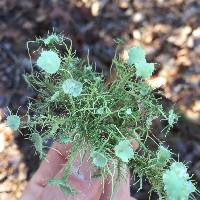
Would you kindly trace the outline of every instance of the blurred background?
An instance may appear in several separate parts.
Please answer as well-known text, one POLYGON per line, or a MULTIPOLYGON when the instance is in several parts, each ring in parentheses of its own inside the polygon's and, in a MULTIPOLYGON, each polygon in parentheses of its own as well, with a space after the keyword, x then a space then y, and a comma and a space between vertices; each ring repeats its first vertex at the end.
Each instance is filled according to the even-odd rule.
MULTIPOLYGON (((27 97, 35 98, 37 94, 32 89, 27 87, 22 77, 23 72, 30 72, 30 65, 26 47, 27 40, 34 40, 36 36, 44 36, 50 31, 54 30, 59 33, 61 32, 72 39, 74 48, 80 57, 85 58, 89 49, 92 62, 96 64, 99 69, 108 69, 111 63, 111 59, 114 54, 116 45, 114 40, 120 38, 125 41, 121 46, 121 50, 139 44, 144 46, 147 53, 147 60, 158 63, 151 84, 160 86, 164 94, 163 105, 167 107, 173 104, 180 114, 181 118, 168 137, 168 145, 179 155, 179 159, 188 163, 190 170, 190 174, 194 174, 194 178, 200 186, 200 0, 98 0, 0 0, 0 122, 0 200, 15 200, 19 198, 28 180, 37 168, 39 163, 39 158, 35 154, 31 143, 20 134, 13 134, 11 130, 4 125, 5 114, 8 114, 8 106, 15 114, 20 106, 18 113, 22 115, 26 112, 27 101, 27 97)), ((139 200, 144 200, 148 199, 148 184, 144 179, 144 188, 136 194, 137 186, 131 189, 133 195, 139 200)), ((153 134, 159 137, 160 130, 162 130, 162 123, 155 121, 153 134)), ((153 195, 151 199, 155 200, 158 198, 153 195)))

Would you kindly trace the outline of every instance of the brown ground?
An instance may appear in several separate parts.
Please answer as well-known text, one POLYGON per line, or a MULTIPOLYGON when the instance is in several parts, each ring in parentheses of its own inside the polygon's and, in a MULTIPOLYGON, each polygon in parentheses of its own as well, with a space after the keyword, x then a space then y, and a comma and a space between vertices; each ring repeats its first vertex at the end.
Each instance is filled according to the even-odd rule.
MULTIPOLYGON (((171 148, 180 153, 180 158, 188 162, 192 173, 195 173, 195 178, 200 185, 200 0, 118 0, 114 1, 108 0, 8 0, 0 0, 0 107, 2 113, 8 113, 7 105, 15 113, 20 105, 19 113, 22 114, 26 111, 27 100, 27 96, 32 97, 36 96, 33 90, 25 85, 22 79, 22 72, 30 72, 30 67, 26 47, 26 41, 31 40, 36 36, 43 36, 54 27, 57 32, 62 32, 73 40, 74 48, 78 50, 78 54, 83 57, 87 55, 88 48, 90 51, 91 58, 99 68, 107 68, 110 64, 110 59, 114 53, 114 43, 113 39, 119 38, 123 38, 125 42, 122 49, 137 44, 143 44, 147 52, 149 61, 153 61, 158 63, 156 72, 151 82, 158 85, 163 84, 162 89, 167 98, 164 102, 167 106, 171 100, 183 115, 183 116, 169 137, 169 143, 171 148)), ((6 115, 2 114, 0 129, 0 200, 14 200, 18 199, 28 179, 38 166, 38 158, 34 155, 34 151, 31 144, 19 134, 12 134, 10 130, 4 127, 3 120, 6 115)), ((146 190, 142 190, 142 192, 134 195, 140 200, 147 199, 146 190)), ((155 122, 155 132, 161 129, 162 124, 155 122)), ((152 197, 153 200, 157 197, 152 197)))

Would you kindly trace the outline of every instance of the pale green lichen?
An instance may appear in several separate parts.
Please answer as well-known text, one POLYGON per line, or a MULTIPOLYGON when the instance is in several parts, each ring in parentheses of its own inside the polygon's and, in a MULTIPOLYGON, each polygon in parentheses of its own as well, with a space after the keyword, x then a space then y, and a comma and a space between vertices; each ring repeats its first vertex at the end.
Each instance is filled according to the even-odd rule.
POLYGON ((196 191, 196 189, 194 185, 191 181, 188 172, 187 174, 187 169, 185 165, 183 163, 177 162, 173 162, 169 169, 164 172, 163 176, 164 188, 167 194, 168 200, 188 200, 190 194, 196 191))
POLYGON ((146 62, 145 55, 145 51, 143 47, 139 46, 138 47, 134 47, 129 50, 128 53, 128 64, 132 65, 133 64, 140 63, 144 63, 146 62))
POLYGON ((133 159, 134 157, 134 152, 132 147, 131 146, 130 141, 126 140, 122 140, 124 141, 120 141, 119 144, 116 145, 114 149, 115 149, 115 153, 117 157, 119 157, 122 161, 127 163, 130 160, 128 159, 133 159))
POLYGON ((174 111, 172 108, 169 112, 168 117, 168 122, 171 127, 178 121, 178 116, 174 111))
POLYGON ((148 78, 153 75, 152 74, 154 70, 154 63, 149 63, 146 61, 144 48, 142 47, 134 47, 130 49, 129 52, 128 64, 134 65, 136 69, 136 76, 139 77, 148 78))
POLYGON ((48 46, 48 45, 52 45, 56 43, 61 43, 62 42, 64 38, 60 35, 54 33, 49 35, 43 40, 44 44, 48 46))
MULTIPOLYGON (((77 57, 70 44, 66 44, 64 40, 58 43, 59 45, 63 44, 63 51, 59 52, 56 46, 57 37, 52 36, 44 40, 46 45, 39 56, 37 64, 46 72, 33 72, 26 76, 26 80, 38 93, 38 98, 30 102, 28 109, 27 117, 28 121, 21 124, 21 128, 26 128, 30 133, 29 137, 41 158, 45 157, 45 142, 52 140, 59 143, 66 144, 70 143, 71 148, 64 170, 63 178, 50 181, 52 185, 60 185, 61 190, 66 194, 72 194, 73 190, 70 186, 67 181, 72 172, 73 163, 78 154, 85 155, 91 152, 90 156, 92 161, 91 165, 97 166, 97 174, 91 174, 92 177, 99 176, 104 180, 112 176, 118 175, 117 180, 123 177, 125 168, 130 167, 133 173, 148 180, 151 186, 151 190, 158 193, 159 199, 168 200, 168 189, 172 186, 164 184, 167 180, 166 175, 171 173, 171 169, 167 170, 173 161, 169 150, 160 145, 159 140, 154 138, 151 133, 152 123, 153 119, 160 119, 168 121, 167 132, 169 132, 178 119, 174 111, 166 112, 159 101, 155 97, 153 89, 145 82, 145 78, 149 78, 152 74, 154 70, 154 64, 146 61, 144 49, 141 47, 134 47, 129 50, 129 57, 127 61, 122 60, 117 53, 112 60, 112 71, 116 71, 116 76, 110 73, 107 79, 100 73, 96 72, 89 62, 89 58, 85 61, 77 57), (132 141, 137 141, 139 145, 139 149, 133 151, 132 141), (153 151, 150 145, 153 141, 158 147, 158 151, 153 151)), ((185 193, 185 198, 192 190, 192 186, 190 182, 186 182, 189 188, 185 193)), ((40 42, 36 41, 37 44, 45 46, 42 38, 40 42)), ((184 185, 179 187, 186 187, 185 182, 178 181, 184 185)))
POLYGON ((160 145, 157 153, 157 162, 161 164, 162 166, 162 164, 166 164, 166 163, 171 157, 171 151, 168 150, 168 149, 161 145, 161 147, 160 145))
POLYGON ((72 79, 68 79, 64 81, 62 86, 64 93, 68 94, 69 95, 74 97, 78 97, 81 93, 82 92, 83 84, 80 82, 72 79))
POLYGON ((106 157, 103 153, 95 152, 96 151, 92 152, 91 157, 92 157, 92 161, 95 166, 102 168, 106 166, 107 164, 107 158, 106 157))
POLYGON ((49 50, 47 51, 42 51, 41 55, 40 56, 37 60, 37 65, 42 69, 47 72, 47 73, 52 74, 56 73, 59 69, 61 61, 61 60, 56 52, 52 51, 53 50, 49 50))
POLYGON ((136 75, 137 77, 150 78, 148 77, 152 76, 152 74, 154 70, 154 63, 149 63, 143 62, 141 63, 137 63, 135 64, 136 70, 136 75))
POLYGON ((131 107, 130 109, 129 107, 126 111, 127 116, 128 115, 131 115, 132 113, 131 107))
POLYGON ((15 131, 17 131, 19 129, 20 125, 20 117, 16 115, 9 115, 7 118, 6 122, 8 127, 14 130, 15 131))

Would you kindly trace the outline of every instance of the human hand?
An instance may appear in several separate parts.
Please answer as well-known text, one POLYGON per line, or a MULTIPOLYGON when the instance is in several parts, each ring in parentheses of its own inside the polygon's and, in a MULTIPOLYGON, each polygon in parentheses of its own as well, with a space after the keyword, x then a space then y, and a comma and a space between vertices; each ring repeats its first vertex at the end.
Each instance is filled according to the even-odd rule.
MULTIPOLYGON (((39 168, 30 181, 27 186, 20 200, 109 200, 112 192, 112 186, 110 181, 105 181, 104 186, 101 181, 97 179, 91 179, 90 177, 91 165, 90 161, 86 160, 80 165, 80 157, 76 159, 74 166, 74 173, 70 176, 68 181, 77 192, 78 190, 78 194, 71 196, 67 196, 60 190, 59 186, 53 186, 48 184, 48 179, 62 177, 63 171, 64 166, 67 161, 67 156, 70 150, 70 145, 54 144, 48 153, 45 160, 41 164, 39 168), (80 166, 80 176, 76 172, 79 166, 80 166)), ((119 185, 116 192, 113 195, 112 200, 135 200, 130 195, 129 177, 127 177, 127 181, 123 180, 119 185)))

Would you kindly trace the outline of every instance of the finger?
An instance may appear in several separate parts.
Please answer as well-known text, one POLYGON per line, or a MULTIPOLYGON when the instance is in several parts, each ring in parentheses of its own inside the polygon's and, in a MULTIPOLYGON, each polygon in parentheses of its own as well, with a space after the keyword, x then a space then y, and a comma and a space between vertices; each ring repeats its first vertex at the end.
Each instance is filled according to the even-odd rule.
POLYGON ((131 143, 132 148, 135 150, 137 150, 139 147, 139 143, 135 140, 134 139, 131 143))
MULTIPOLYGON (((48 196, 48 200, 55 200, 59 195, 59 199, 68 200, 99 200, 100 197, 102 192, 103 187, 100 180, 95 179, 91 179, 91 171, 93 171, 93 169, 91 169, 91 162, 88 155, 87 154, 83 160, 82 160, 79 155, 78 155, 74 163, 72 174, 68 179, 67 181, 70 185, 70 186, 78 193, 73 196, 67 196, 63 194, 58 186, 54 187, 56 186, 47 185, 40 198, 45 200, 48 196), (50 191, 52 195, 50 197, 49 195, 50 191), (52 194, 51 190, 52 191, 54 192, 52 194)), ((63 177, 63 170, 61 170, 56 176, 56 178, 61 177, 63 177)))
POLYGON ((112 197, 112 200, 118 200, 120 195, 120 197, 121 199, 126 200, 130 200, 130 190, 129 179, 129 175, 127 175, 127 177, 116 184, 116 176, 114 177, 114 181, 112 182, 111 180, 107 180, 104 185, 104 189, 102 194, 100 200, 110 200, 112 197))
POLYGON ((49 179, 55 176, 63 166, 64 163, 65 165, 67 154, 70 149, 70 145, 66 145, 54 144, 50 150, 47 155, 46 160, 42 161, 41 165, 28 184, 23 194, 22 195, 21 200, 32 200, 39 199, 39 196, 43 189, 46 185, 49 179))
POLYGON ((119 198, 125 200, 136 200, 136 199, 130 196, 130 175, 128 174, 126 179, 124 179, 118 184, 114 190, 113 192, 113 190, 111 181, 106 181, 104 186, 104 190, 100 198, 100 200, 110 200, 112 196, 112 200, 119 200, 119 198))
MULTIPOLYGON (((104 185, 104 189, 102 194, 100 200, 110 200, 112 196, 112 200, 118 200, 120 195, 120 197, 121 199, 126 200, 133 200, 135 199, 130 196, 130 175, 127 168, 127 172, 124 173, 127 173, 126 177, 124 177, 119 183, 118 181, 118 185, 115 186, 117 188, 114 188, 114 185, 118 180, 116 180, 117 174, 114 177, 112 182, 111 179, 112 178, 108 178, 104 185)), ((139 145, 137 141, 135 140, 134 139, 131 143, 132 148, 135 150, 139 148, 139 145)))
POLYGON ((44 186, 47 184, 48 180, 54 177, 60 170, 66 162, 67 160, 67 156, 70 150, 71 145, 66 145, 55 143, 51 148, 48 153, 44 161, 41 163, 39 168, 32 178, 30 182, 31 182, 44 186))
POLYGON ((99 200, 100 197, 102 192, 102 185, 100 181, 95 180, 82 180, 73 175, 69 177, 68 182, 73 189, 78 193, 73 196, 74 195, 66 195, 60 190, 59 186, 55 186, 47 185, 41 194, 39 198, 39 199, 44 200, 48 199, 49 200, 54 200, 58 199, 67 200, 99 200))

